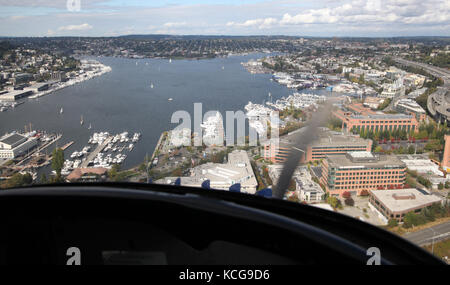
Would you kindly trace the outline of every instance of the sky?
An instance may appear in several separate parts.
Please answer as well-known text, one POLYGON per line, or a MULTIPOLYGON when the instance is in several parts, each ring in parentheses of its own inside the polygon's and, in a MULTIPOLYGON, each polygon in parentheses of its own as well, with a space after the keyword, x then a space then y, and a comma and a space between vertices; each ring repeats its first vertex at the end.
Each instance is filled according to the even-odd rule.
POLYGON ((154 0, 0 0, 0 36, 115 36, 133 34, 211 35, 281 35, 326 37, 331 36, 343 37, 348 36, 380 37, 403 36, 450 36, 450 0, 315 0, 311 1, 295 0, 154 0))

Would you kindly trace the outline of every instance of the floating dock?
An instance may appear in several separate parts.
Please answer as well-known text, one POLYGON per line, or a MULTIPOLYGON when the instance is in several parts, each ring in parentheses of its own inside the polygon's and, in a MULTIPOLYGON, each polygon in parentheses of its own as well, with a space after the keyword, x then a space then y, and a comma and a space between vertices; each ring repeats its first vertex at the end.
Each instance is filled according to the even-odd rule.
POLYGON ((72 141, 66 144, 62 147, 61 148, 63 151, 70 147, 74 142, 75 141, 72 141))
POLYGON ((114 136, 109 136, 102 144, 97 146, 95 150, 89 154, 85 160, 81 163, 80 168, 86 168, 88 165, 90 161, 94 160, 94 159, 97 155, 99 153, 112 141, 113 137, 114 136))

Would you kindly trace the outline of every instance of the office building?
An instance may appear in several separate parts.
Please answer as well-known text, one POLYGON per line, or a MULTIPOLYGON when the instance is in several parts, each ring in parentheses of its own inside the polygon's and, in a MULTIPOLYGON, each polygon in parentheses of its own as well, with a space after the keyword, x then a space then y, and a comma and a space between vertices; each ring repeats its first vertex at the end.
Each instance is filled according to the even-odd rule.
POLYGON ((395 219, 401 224, 406 214, 410 212, 419 213, 423 208, 437 204, 442 204, 442 199, 434 195, 423 193, 416 189, 403 189, 401 190, 374 190, 369 192, 369 207, 373 210, 378 213, 379 217, 386 223, 391 219, 395 219))
POLYGON ((388 131, 403 130, 407 132, 418 132, 419 123, 414 115, 398 114, 385 114, 381 112, 378 112, 374 114, 357 114, 348 111, 336 110, 333 114, 342 121, 342 130, 345 132, 350 132, 354 131, 358 133, 362 131, 373 131, 371 132, 388 131))
POLYGON ((406 179, 406 165, 394 155, 375 155, 369 152, 350 152, 346 154, 334 155, 329 155, 322 163, 322 176, 320 180, 328 192, 333 196, 341 196, 345 192, 349 192, 353 195, 360 195, 362 190, 395 189, 403 187, 406 179))
MULTIPOLYGON (((353 151, 371 151, 372 145, 372 141, 369 139, 362 139, 357 135, 345 134, 326 129, 326 130, 320 133, 317 140, 307 146, 305 153, 304 162, 316 161, 323 159, 330 154, 336 154, 345 153, 353 151)), ((290 151, 294 145, 295 141, 290 134, 281 138, 278 145, 270 142, 264 145, 263 154, 264 159, 269 160, 274 163, 281 163, 285 161, 289 155, 290 151)))

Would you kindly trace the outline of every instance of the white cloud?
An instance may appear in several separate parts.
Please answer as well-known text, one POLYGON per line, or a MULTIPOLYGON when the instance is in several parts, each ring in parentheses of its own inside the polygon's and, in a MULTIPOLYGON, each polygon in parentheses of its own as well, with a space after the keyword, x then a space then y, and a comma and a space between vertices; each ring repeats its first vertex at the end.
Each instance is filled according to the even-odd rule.
POLYGON ((278 19, 270 17, 272 18, 264 18, 248 20, 244 22, 240 23, 232 22, 232 21, 227 23, 226 26, 231 27, 257 27, 260 29, 270 28, 271 27, 278 23, 278 19))
POLYGON ((186 26, 188 24, 185 22, 168 22, 163 25, 163 26, 167 28, 173 28, 186 26))
POLYGON ((94 27, 87 23, 82 23, 84 24, 76 25, 72 25, 62 26, 58 28, 58 31, 80 31, 89 30, 93 28, 94 27))
POLYGON ((444 0, 363 0, 343 0, 345 1, 327 2, 328 5, 317 5, 317 8, 298 10, 295 12, 290 11, 277 18, 272 17, 252 19, 239 22, 230 21, 226 23, 226 27, 239 27, 248 29, 256 27, 260 29, 265 28, 273 28, 276 30, 281 30, 296 26, 309 27, 319 27, 320 24, 330 30, 341 30, 346 29, 350 31, 355 28, 364 28, 381 31, 384 30, 404 29, 408 27, 412 29, 422 28, 426 26, 439 28, 450 23, 450 0, 444 0))

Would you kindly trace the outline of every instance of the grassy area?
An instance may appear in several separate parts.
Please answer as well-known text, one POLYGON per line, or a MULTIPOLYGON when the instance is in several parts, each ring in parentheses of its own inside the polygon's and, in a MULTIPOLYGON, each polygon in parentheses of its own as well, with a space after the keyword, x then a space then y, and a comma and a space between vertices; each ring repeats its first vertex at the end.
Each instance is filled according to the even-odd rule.
MULTIPOLYGON (((446 240, 434 243, 434 246, 433 251, 434 255, 435 255, 450 264, 450 239, 448 239, 446 240), (446 257, 447 257, 447 259, 443 258, 446 257)), ((431 244, 423 247, 425 249, 430 252, 432 251, 432 246, 431 244)))
POLYGON ((401 225, 394 227, 390 227, 384 226, 384 228, 396 234, 400 235, 404 235, 404 234, 418 231, 437 225, 446 222, 450 221, 450 217, 445 217, 443 218, 437 218, 435 221, 426 223, 426 224, 421 225, 412 227, 407 229, 403 227, 401 225))

